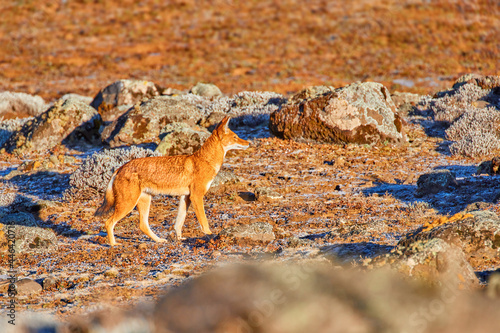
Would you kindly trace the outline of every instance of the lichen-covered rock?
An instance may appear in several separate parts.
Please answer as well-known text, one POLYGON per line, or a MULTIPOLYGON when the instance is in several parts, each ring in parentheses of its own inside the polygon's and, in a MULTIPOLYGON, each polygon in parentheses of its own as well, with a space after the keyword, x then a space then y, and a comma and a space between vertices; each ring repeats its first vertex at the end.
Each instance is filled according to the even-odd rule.
POLYGON ((212 126, 221 114, 230 116, 231 118, 229 125, 232 129, 242 126, 254 127, 263 124, 268 124, 269 120, 269 115, 278 110, 281 105, 286 102, 286 98, 282 95, 272 92, 243 91, 230 97, 222 97, 203 107, 204 113, 207 117, 215 113, 217 118, 210 122, 203 122, 205 127, 212 126))
POLYGON ((70 177, 69 188, 64 195, 67 199, 88 200, 98 198, 102 196, 115 170, 132 159, 150 156, 160 156, 160 153, 154 152, 148 149, 132 146, 134 147, 106 150, 95 153, 83 161, 81 165, 76 169, 70 177))
MULTIPOLYGON (((417 241, 405 246, 399 245, 393 255, 389 257, 388 261, 391 267, 404 274, 430 282, 441 282, 454 289, 465 290, 473 289, 479 287, 479 281, 475 274, 474 270, 467 260, 466 254, 457 246, 451 245, 441 239, 429 239, 431 240, 417 241), (398 257, 398 253, 402 253, 398 257)), ((373 260, 376 264, 377 259, 373 260)))
POLYGON ((395 114, 396 108, 386 87, 379 83, 368 82, 364 83, 355 83, 328 93, 314 94, 312 98, 301 99, 302 93, 292 98, 270 117, 270 129, 276 136, 287 139, 295 139, 310 140, 329 143, 349 142, 363 144, 370 144, 387 141, 397 143, 405 142, 406 138, 402 130, 401 120, 395 114))
POLYGON ((422 175, 418 178, 417 183, 417 189, 416 193, 417 197, 420 197, 429 194, 435 194, 439 192, 448 190, 459 185, 457 184, 455 174, 449 170, 445 169, 439 169, 422 175))
POLYGON ((152 82, 139 80, 119 80, 101 90, 94 98, 90 105, 96 109, 101 115, 104 121, 113 121, 129 109, 133 105, 144 100, 160 95, 162 90, 159 86, 152 82))
POLYGON ((420 229, 407 235, 400 240, 398 246, 410 247, 412 243, 437 238, 460 247, 467 256, 467 259, 473 266, 482 263, 489 258, 498 258, 500 254, 500 220, 497 215, 493 212, 485 210, 486 211, 473 211, 469 213, 474 217, 468 217, 464 219, 453 222, 440 225, 428 230, 420 229))
POLYGON ((0 120, 0 146, 1 148, 8 139, 9 139, 12 134, 20 130, 25 123, 34 119, 33 117, 27 117, 25 118, 0 120))
POLYGON ((254 223, 235 226, 226 228, 221 231, 219 235, 222 236, 237 239, 244 239, 252 241, 268 242, 274 240, 275 236, 272 225, 266 222, 254 222, 254 223))
POLYGON ((104 129, 102 136, 111 147, 116 147, 126 145, 139 144, 149 142, 160 143, 159 136, 163 128, 168 124, 175 122, 183 122, 191 126, 197 124, 202 117, 202 112, 192 104, 179 99, 166 96, 159 96, 146 101, 132 108, 104 129))
POLYGON ((43 99, 39 96, 35 96, 24 93, 10 92, 6 91, 4 92, 0 92, 0 117, 6 120, 9 119, 22 118, 32 116, 37 116, 47 109, 48 106, 43 99))
POLYGON ((314 99, 321 96, 326 95, 330 93, 335 92, 335 88, 331 86, 311 86, 306 88, 305 88, 292 96, 290 100, 290 102, 298 104, 299 103, 300 103, 304 100, 309 100, 314 99))
POLYGON ((102 123, 102 119, 95 109, 86 104, 74 99, 58 100, 53 106, 43 113, 32 120, 26 122, 20 130, 9 137, 2 147, 11 153, 20 154, 42 152, 50 149, 62 143, 72 145, 79 142, 85 142, 93 144, 101 143, 100 138, 99 130, 102 123))
POLYGON ((222 94, 221 90, 215 85, 210 83, 203 83, 199 82, 194 86, 190 89, 190 93, 201 96, 210 98, 213 97, 221 96, 222 94))
POLYGON ((194 128, 184 123, 175 122, 167 125, 161 130, 163 137, 160 143, 157 147, 155 151, 165 155, 173 156, 174 155, 188 155, 192 154, 199 149, 210 135, 209 131, 202 127, 194 128))

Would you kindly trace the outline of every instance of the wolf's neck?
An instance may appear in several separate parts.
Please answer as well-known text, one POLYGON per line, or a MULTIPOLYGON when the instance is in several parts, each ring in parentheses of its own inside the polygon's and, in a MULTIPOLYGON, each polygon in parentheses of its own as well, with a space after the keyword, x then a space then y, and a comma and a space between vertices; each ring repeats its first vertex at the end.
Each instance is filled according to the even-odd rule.
POLYGON ((192 155, 195 157, 204 160, 217 167, 217 170, 222 165, 225 155, 224 149, 220 141, 216 136, 212 134, 205 142, 201 148, 192 155))

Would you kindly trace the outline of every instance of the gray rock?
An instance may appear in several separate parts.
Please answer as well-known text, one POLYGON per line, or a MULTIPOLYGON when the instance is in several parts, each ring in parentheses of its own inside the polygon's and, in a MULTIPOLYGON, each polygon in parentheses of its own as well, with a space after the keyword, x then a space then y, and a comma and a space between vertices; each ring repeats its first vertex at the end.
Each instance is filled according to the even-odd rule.
POLYGON ((190 93, 201 96, 206 97, 214 97, 221 96, 222 94, 221 90, 215 85, 210 83, 203 83, 199 82, 194 86, 190 89, 190 93))
POLYGON ((104 129, 102 136, 111 147, 113 147, 151 142, 160 143, 159 136, 163 128, 168 124, 176 122, 183 122, 191 126, 196 125, 202 117, 201 111, 193 105, 187 102, 172 97, 164 96, 160 96, 151 99, 129 110, 110 125, 104 129))
POLYGON ((28 295, 37 294, 41 292, 42 290, 42 286, 35 281, 31 279, 27 278, 23 278, 23 279, 18 280, 15 284, 18 296, 19 295, 28 295))
POLYGON ((90 105, 94 99, 92 97, 86 96, 81 95, 73 93, 69 93, 64 95, 61 97, 61 100, 75 99, 83 103, 90 105))
POLYGON ((326 246, 320 249, 323 256, 335 263, 344 265, 358 263, 367 258, 371 258, 388 253, 393 248, 390 246, 364 242, 358 243, 336 244, 326 246))
POLYGON ((221 170, 216 176, 213 181, 211 185, 211 189, 212 188, 227 184, 227 185, 231 184, 235 184, 240 182, 240 180, 237 175, 233 172, 228 170, 221 170))
POLYGON ((0 118, 8 119, 21 118, 32 116, 37 116, 47 109, 49 105, 39 96, 35 96, 24 93, 18 92, 11 92, 5 91, 0 93, 0 118))
POLYGON ((237 239, 245 239, 253 241, 257 241, 268 242, 274 240, 275 236, 272 225, 266 222, 256 222, 251 224, 245 225, 240 225, 226 228, 221 231, 219 235, 237 239))
POLYGON ((449 190, 457 186, 458 186, 454 173, 449 170, 445 169, 436 170, 426 174, 420 176, 417 181, 417 187, 416 196, 419 197, 429 194, 435 194, 439 192, 449 190))
POLYGON ((100 143, 100 137, 99 130, 102 123, 102 119, 95 109, 86 104, 74 99, 67 100, 59 100, 49 109, 34 119, 24 124, 20 131, 15 133, 4 143, 3 147, 9 152, 17 154, 44 152, 62 143, 73 144, 82 141, 93 144, 100 143))
POLYGON ((104 121, 113 121, 115 120, 132 106, 137 103, 160 95, 162 90, 159 86, 152 82, 140 80, 121 80, 115 82, 101 90, 95 97, 90 104, 94 108, 99 111, 104 121))
POLYGON ((282 195, 271 188, 269 187, 257 187, 255 190, 255 196, 257 201, 276 200, 281 199, 284 197, 282 195))
POLYGON ((277 111, 270 115, 270 130, 277 136, 281 138, 331 143, 349 142, 363 144, 370 144, 387 141, 397 143, 406 142, 406 137, 403 132, 401 119, 395 114, 396 108, 386 87, 381 84, 372 82, 355 83, 348 86, 318 95, 314 93, 311 98, 300 93, 292 98, 277 111))
POLYGON ((199 149, 210 135, 210 133, 205 128, 201 127, 194 128, 184 123, 175 122, 165 126, 161 131, 164 136, 155 151, 160 153, 163 155, 188 155, 192 154, 199 149))

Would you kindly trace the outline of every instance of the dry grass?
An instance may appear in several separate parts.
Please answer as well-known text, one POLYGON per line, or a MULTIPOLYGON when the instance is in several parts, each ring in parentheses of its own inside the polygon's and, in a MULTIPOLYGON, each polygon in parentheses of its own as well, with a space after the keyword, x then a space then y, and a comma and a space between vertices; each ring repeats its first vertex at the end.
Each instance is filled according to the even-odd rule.
POLYGON ((396 78, 413 80, 414 86, 409 91, 427 93, 449 86, 453 79, 465 72, 498 73, 498 45, 500 5, 495 1, 487 0, 467 1, 445 0, 425 1, 409 0, 403 1, 387 0, 344 2, 339 0, 327 2, 316 0, 305 3, 297 0, 244 2, 219 0, 203 2, 189 0, 155 1, 61 1, 43 0, 7 2, 1 5, 2 19, 0 26, 0 89, 35 93, 49 100, 69 92, 90 95, 118 78, 134 78, 152 80, 161 85, 185 89, 200 81, 216 83, 226 95, 246 90, 267 90, 285 94, 308 85, 326 84, 338 86, 357 80, 371 80, 384 83, 390 90, 406 88, 391 81, 396 78))

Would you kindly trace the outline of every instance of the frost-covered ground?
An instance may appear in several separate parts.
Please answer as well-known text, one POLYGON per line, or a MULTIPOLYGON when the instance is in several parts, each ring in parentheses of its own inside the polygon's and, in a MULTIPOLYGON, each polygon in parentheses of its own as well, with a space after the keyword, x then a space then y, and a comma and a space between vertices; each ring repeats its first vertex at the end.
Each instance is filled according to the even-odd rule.
MULTIPOLYGON (((26 210, 34 214, 39 225, 57 232, 58 250, 46 253, 19 255, 16 261, 19 277, 29 277, 40 282, 50 277, 56 281, 54 287, 34 296, 19 296, 21 309, 65 317, 77 313, 85 313, 106 305, 121 306, 157 298, 161 290, 167 289, 215 267, 236 261, 275 259, 280 261, 317 256, 324 246, 335 245, 330 250, 338 254, 347 263, 389 251, 403 235, 442 215, 450 215, 465 209, 467 205, 480 201, 495 212, 499 210, 493 203, 498 192, 498 176, 475 175, 476 167, 482 160, 452 156, 442 147, 447 145, 442 138, 426 136, 424 128, 411 122, 406 126, 412 142, 404 146, 341 145, 302 143, 272 138, 265 126, 237 130, 239 135, 252 141, 250 149, 228 153, 223 169, 233 171, 240 179, 239 183, 212 189, 205 197, 206 213, 213 231, 217 233, 229 226, 266 221, 275 227, 276 240, 266 243, 253 243, 245 241, 203 237, 193 212, 188 213, 184 233, 188 239, 181 243, 171 240, 163 245, 154 243, 138 229, 138 215, 135 211, 118 223, 114 233, 123 246, 112 248, 108 247, 102 219, 92 217, 102 198, 80 201, 64 200, 64 193, 67 189, 70 175, 86 157, 96 150, 83 153, 61 147, 58 153, 65 156, 64 162, 56 165, 42 164, 50 160, 50 156, 41 156, 28 160, 4 157, 0 162, 1 170, 0 189, 2 212, 26 210), (444 168, 455 172, 459 187, 450 191, 421 197, 416 197, 417 179, 421 174, 444 168), (251 195, 257 187, 270 187, 284 197, 274 201, 254 201, 251 195), (48 200, 39 208, 32 207, 41 200, 48 200)), ((150 224, 154 232, 163 237, 172 236, 178 201, 176 197, 158 196, 153 199, 150 215, 150 224)), ((495 270, 500 263, 490 263, 473 268, 478 272, 495 270)))

